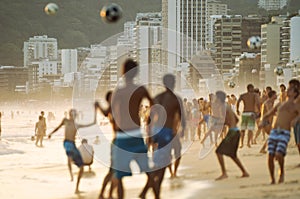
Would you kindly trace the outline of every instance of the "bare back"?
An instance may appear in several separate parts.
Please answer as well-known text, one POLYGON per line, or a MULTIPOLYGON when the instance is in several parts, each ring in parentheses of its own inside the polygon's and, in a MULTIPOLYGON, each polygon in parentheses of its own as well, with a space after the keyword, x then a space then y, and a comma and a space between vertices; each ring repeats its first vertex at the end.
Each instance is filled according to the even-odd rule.
POLYGON ((154 125, 161 126, 175 130, 178 124, 182 118, 181 109, 182 102, 180 98, 170 91, 166 91, 158 95, 154 100, 154 105, 158 104, 162 106, 162 108, 158 108, 154 109, 158 112, 155 113, 160 117, 163 115, 167 116, 165 117, 167 118, 158 118, 157 122, 156 120, 154 125), (165 110, 165 114, 163 113, 161 112, 165 110))
POLYGON ((139 115, 140 105, 143 99, 146 98, 151 101, 150 95, 149 94, 145 88, 146 87, 136 85, 134 84, 129 84, 131 85, 126 85, 126 87, 116 90, 113 95, 112 102, 112 112, 115 122, 115 129, 118 131, 127 131, 137 129, 141 128, 140 127, 140 117, 139 115))

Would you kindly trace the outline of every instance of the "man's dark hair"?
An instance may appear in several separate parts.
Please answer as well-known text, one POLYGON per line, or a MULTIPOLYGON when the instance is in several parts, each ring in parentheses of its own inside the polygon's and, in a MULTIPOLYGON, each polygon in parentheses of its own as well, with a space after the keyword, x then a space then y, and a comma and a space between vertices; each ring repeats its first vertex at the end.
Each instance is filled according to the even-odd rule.
POLYGON ((249 90, 254 89, 254 88, 253 84, 248 84, 247 87, 248 92, 249 90))
POLYGON ((281 83, 280 88, 284 88, 285 91, 286 89, 286 87, 283 83, 282 85, 281 83))
POLYGON ((138 69, 138 63, 132 59, 128 59, 124 62, 123 69, 123 75, 125 75, 125 77, 131 78, 131 79, 135 77, 137 73, 138 69))
POLYGON ((293 79, 289 81, 289 85, 294 87, 298 89, 300 89, 300 84, 299 80, 295 79, 293 79))
POLYGON ((226 96, 225 92, 221 91, 217 91, 216 93, 216 97, 223 103, 225 103, 226 97, 226 96))
POLYGON ((268 93, 268 98, 270 98, 274 96, 275 94, 276 96, 276 91, 273 90, 268 93))
POLYGON ((268 86, 266 88, 266 92, 267 90, 272 91, 272 87, 268 86))
POLYGON ((173 90, 175 86, 175 76, 171 74, 168 74, 164 75, 163 79, 163 83, 165 87, 171 90, 173 90))

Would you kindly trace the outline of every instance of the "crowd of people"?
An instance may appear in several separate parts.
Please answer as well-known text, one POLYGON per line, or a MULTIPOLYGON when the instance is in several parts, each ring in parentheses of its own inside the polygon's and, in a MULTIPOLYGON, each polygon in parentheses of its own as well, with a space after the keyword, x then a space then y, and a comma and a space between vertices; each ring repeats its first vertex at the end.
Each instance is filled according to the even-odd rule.
MULTIPOLYGON (((292 128, 294 126, 295 141, 300 152, 300 124, 299 120, 300 110, 300 98, 298 98, 300 87, 299 81, 294 79, 290 81, 287 90, 284 84, 280 85, 280 94, 278 100, 276 91, 269 87, 261 92, 250 83, 247 87, 247 92, 241 94, 238 98, 233 94, 227 95, 222 91, 218 91, 209 95, 207 100, 203 97, 189 101, 186 97, 182 100, 178 95, 174 94, 175 77, 169 74, 164 76, 163 81, 166 90, 152 99, 145 87, 136 84, 132 81, 137 72, 138 66, 136 62, 129 59, 123 64, 123 74, 125 78, 125 86, 107 93, 106 100, 109 105, 106 110, 96 101, 95 106, 95 112, 99 111, 108 118, 112 126, 113 136, 111 147, 111 166, 104 179, 99 198, 104 198, 105 188, 111 182, 109 197, 112 198, 113 189, 117 189, 118 198, 124 198, 123 178, 132 175, 129 164, 133 159, 137 162, 141 172, 145 172, 147 176, 147 182, 139 197, 144 199, 148 190, 152 188, 155 198, 160 198, 160 190, 166 168, 170 169, 171 177, 175 177, 181 159, 181 139, 194 141, 198 139, 203 146, 206 139, 210 136, 210 145, 216 148, 216 153, 221 169, 221 175, 215 180, 221 180, 227 178, 223 155, 229 156, 240 169, 242 173, 241 177, 250 177, 237 155, 237 150, 244 147, 244 139, 247 131, 247 148, 258 143, 258 137, 262 134, 264 139, 260 153, 265 153, 268 146, 268 164, 271 180, 271 184, 275 184, 274 161, 278 161, 280 168, 278 184, 284 182, 284 159, 292 128), (154 152, 153 158, 154 166, 150 169, 147 152, 154 152), (172 149, 175 157, 174 169, 172 169, 172 149), (149 105, 143 107, 142 100, 148 99, 149 105), (141 127, 146 128, 146 136, 142 134, 141 127), (243 102, 243 110, 239 109, 243 102)), ((68 165, 72 180, 73 178, 71 166, 72 161, 80 168, 75 192, 79 193, 79 184, 84 164, 79 152, 75 145, 76 129, 96 124, 96 117, 93 123, 86 125, 81 125, 74 122, 76 111, 71 109, 69 119, 64 118, 60 125, 50 133, 48 138, 61 127, 65 125, 65 136, 64 145, 68 159, 68 165)), ((44 121, 41 116, 36 128, 38 133, 44 135, 44 131, 39 129, 39 124, 44 121)))
MULTIPOLYGON (((183 99, 174 92, 176 79, 174 75, 168 74, 163 77, 163 84, 166 90, 152 98, 145 87, 133 82, 138 70, 138 63, 131 59, 127 59, 122 67, 125 85, 107 93, 106 100, 109 108, 104 108, 96 101, 94 105, 95 109, 95 116, 94 121, 88 124, 78 124, 75 119, 78 113, 75 109, 71 109, 58 126, 48 134, 49 140, 63 125, 65 129, 64 140, 64 146, 68 161, 68 166, 71 178, 73 181, 72 163, 76 164, 79 169, 75 192, 79 193, 79 185, 83 172, 83 166, 93 164, 93 158, 85 159, 82 150, 88 148, 86 139, 82 139, 82 146, 77 148, 75 144, 77 129, 95 125, 97 121, 97 111, 107 117, 112 127, 113 138, 111 144, 111 164, 108 172, 104 179, 98 199, 104 198, 106 187, 110 182, 109 198, 112 198, 113 190, 117 190, 118 199, 124 198, 124 191, 123 178, 132 175, 130 161, 136 161, 141 172, 145 173, 147 177, 144 188, 138 196, 145 199, 148 190, 152 190, 156 199, 160 198, 161 187, 166 169, 169 168, 172 177, 176 177, 181 157, 181 140, 198 141, 204 146, 207 138, 210 142, 210 147, 214 147, 221 169, 221 174, 216 180, 228 178, 223 155, 230 157, 242 172, 241 177, 249 177, 250 175, 238 157, 237 152, 239 148, 248 147, 259 143, 259 136, 262 135, 262 146, 259 153, 268 153, 268 166, 271 180, 271 184, 275 184, 274 163, 278 161, 280 168, 278 183, 284 183, 284 163, 291 132, 293 130, 296 143, 300 154, 300 97, 298 97, 300 90, 300 82, 295 79, 290 80, 287 89, 285 85, 280 85, 279 99, 275 88, 266 87, 262 92, 251 84, 247 84, 247 91, 237 97, 233 94, 229 95, 222 91, 209 94, 208 99, 204 96, 197 99, 183 99), (153 166, 149 165, 149 152, 153 153, 153 166), (145 99, 149 102, 144 107, 142 103, 145 99), (245 145, 245 135, 247 135, 247 140, 245 145), (240 109, 243 103, 243 110, 240 109)), ((43 138, 46 134, 47 125, 42 111, 35 126, 36 140, 36 145, 42 146, 43 138)), ((94 154, 93 148, 89 148, 88 154, 94 154)), ((99 136, 96 143, 100 143, 99 136)))

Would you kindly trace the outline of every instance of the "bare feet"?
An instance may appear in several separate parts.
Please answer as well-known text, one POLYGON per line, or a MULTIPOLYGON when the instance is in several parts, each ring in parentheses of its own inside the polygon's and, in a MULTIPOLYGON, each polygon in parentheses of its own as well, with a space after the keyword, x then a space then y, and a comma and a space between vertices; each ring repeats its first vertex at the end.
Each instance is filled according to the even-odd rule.
POLYGON ((249 177, 250 175, 246 172, 242 174, 241 178, 249 177))
POLYGON ((248 148, 251 148, 251 145, 249 144, 247 144, 248 148))
POLYGON ((103 199, 105 198, 101 195, 99 195, 98 199, 103 199))
POLYGON ((274 181, 272 180, 270 184, 273 185, 275 184, 275 179, 274 181))
POLYGON ((75 194, 80 194, 80 192, 77 188, 75 191, 75 194))
POLYGON ((280 184, 284 182, 284 175, 282 173, 279 178, 278 183, 280 184))
POLYGON ((215 179, 216 181, 228 178, 229 177, 225 174, 222 174, 221 176, 215 179))
POLYGON ((242 145, 241 143, 240 148, 243 148, 243 144, 242 145))
POLYGON ((260 150, 260 153, 265 154, 268 152, 265 150, 260 150))

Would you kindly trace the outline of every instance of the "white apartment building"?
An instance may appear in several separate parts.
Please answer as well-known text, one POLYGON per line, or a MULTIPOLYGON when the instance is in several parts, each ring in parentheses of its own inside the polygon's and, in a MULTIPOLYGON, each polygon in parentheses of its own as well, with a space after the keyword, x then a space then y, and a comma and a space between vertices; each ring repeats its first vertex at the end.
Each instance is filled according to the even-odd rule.
POLYGON ((52 61, 48 59, 44 59, 36 62, 32 62, 31 65, 38 65, 38 69, 37 73, 39 78, 43 78, 45 76, 58 75, 58 65, 57 61, 52 61))
POLYGON ((290 61, 293 62, 300 63, 300 35, 299 37, 300 29, 300 16, 298 15, 299 16, 292 17, 290 21, 290 61))
POLYGON ((57 60, 58 53, 57 44, 57 39, 53 38, 48 38, 47 34, 42 36, 38 36, 30 37, 28 41, 24 42, 24 46, 23 50, 24 54, 24 65, 25 67, 31 64, 31 62, 40 60, 41 59, 57 60))
POLYGON ((281 16, 277 17, 273 17, 271 22, 267 24, 263 24, 261 27, 261 64, 262 68, 261 69, 260 80, 261 85, 266 86, 271 86, 275 87, 276 85, 276 77, 274 73, 274 69, 279 65, 280 61, 280 55, 281 45, 280 38, 281 28, 286 17, 284 16, 281 16))
POLYGON ((213 41, 213 27, 216 20, 216 19, 221 18, 222 15, 227 15, 228 11, 227 4, 221 3, 220 1, 216 0, 209 0, 207 3, 207 26, 206 35, 207 33, 206 42, 206 47, 210 49, 212 47, 213 41))
POLYGON ((174 70, 169 72, 176 71, 176 67, 181 63, 185 62, 191 58, 198 51, 206 48, 206 36, 207 0, 199 0, 195 1, 185 0, 162 0, 162 19, 163 31, 162 48, 167 52, 163 56, 163 63, 169 66, 174 68, 174 70))
POLYGON ((136 17, 136 40, 137 62, 138 60, 140 66, 139 71, 139 75, 138 79, 142 82, 147 83, 151 82, 153 74, 151 72, 151 62, 152 46, 156 45, 160 41, 161 41, 162 28, 161 19, 161 13, 138 13, 136 17))
POLYGON ((259 8, 262 8, 269 11, 270 10, 277 10, 281 9, 285 6, 287 5, 287 0, 259 0, 258 3, 259 8))
POLYGON ((77 64, 77 50, 75 49, 62 49, 61 54, 62 70, 62 74, 70 73, 73 72, 77 72, 78 65, 77 64))

